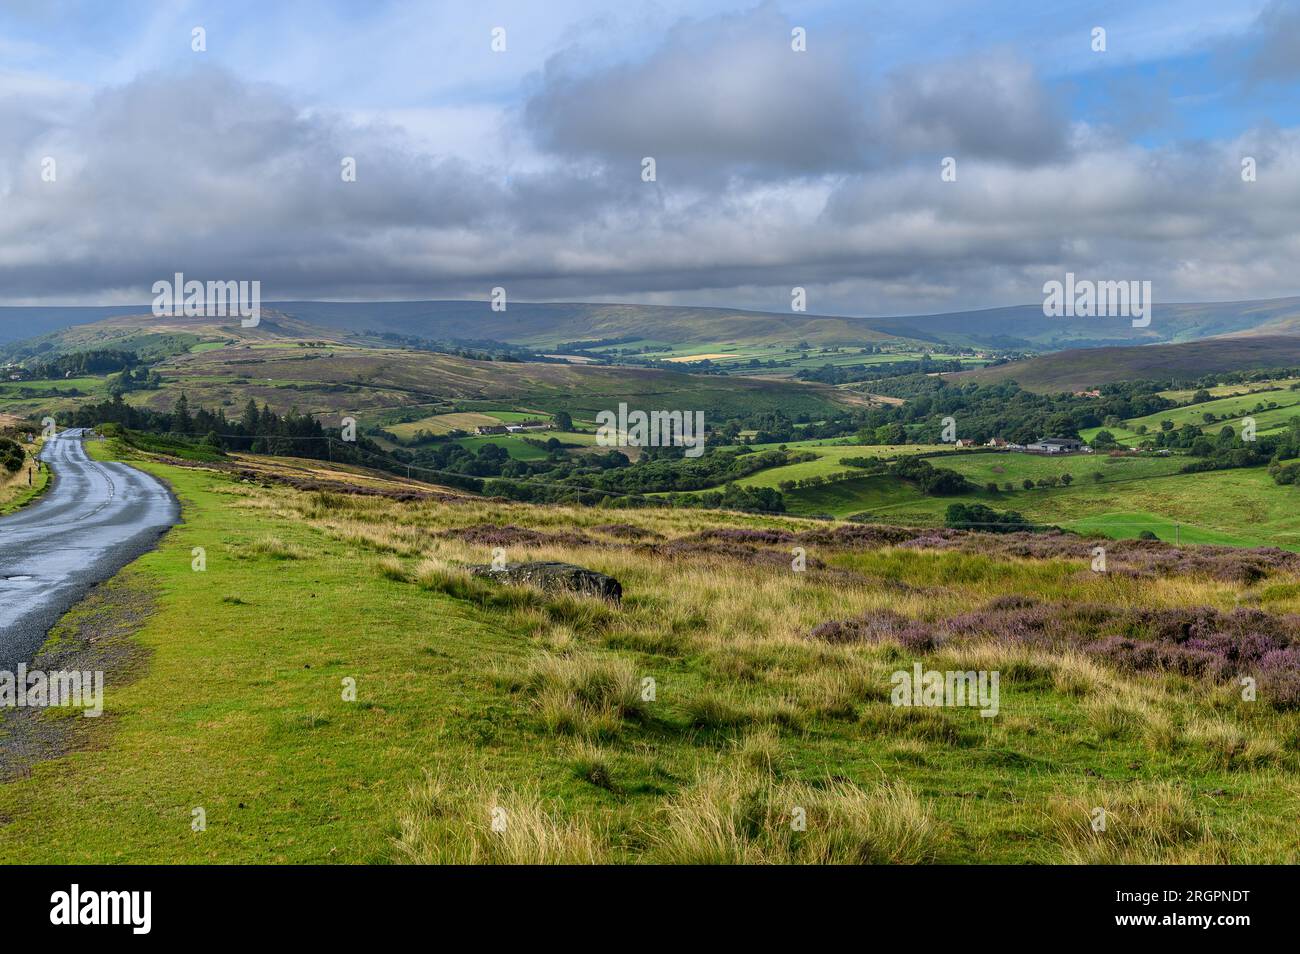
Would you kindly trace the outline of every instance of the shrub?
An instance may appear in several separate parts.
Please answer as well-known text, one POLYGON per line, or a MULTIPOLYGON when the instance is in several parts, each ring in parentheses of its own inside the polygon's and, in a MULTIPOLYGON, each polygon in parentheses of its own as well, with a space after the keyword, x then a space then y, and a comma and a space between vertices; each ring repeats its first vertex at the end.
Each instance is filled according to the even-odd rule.
POLYGON ((981 504, 972 504, 968 505, 955 503, 948 506, 945 515, 945 526, 952 529, 970 530, 986 532, 1003 533, 1037 529, 1021 514, 1014 511, 1000 512, 981 504))
POLYGON ((24 464, 26 457, 25 451, 20 444, 7 438, 0 438, 0 465, 10 474, 16 473, 24 464))

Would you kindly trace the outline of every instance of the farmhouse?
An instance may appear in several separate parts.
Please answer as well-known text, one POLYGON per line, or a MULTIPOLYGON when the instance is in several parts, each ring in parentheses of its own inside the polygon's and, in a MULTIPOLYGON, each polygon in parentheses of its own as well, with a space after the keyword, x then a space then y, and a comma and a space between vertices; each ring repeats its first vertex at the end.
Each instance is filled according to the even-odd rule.
POLYGON ((475 428, 475 433, 480 436, 485 435, 490 435, 505 434, 508 432, 506 424, 497 424, 495 425, 480 425, 475 428))
POLYGON ((517 433, 535 431, 542 431, 550 429, 551 425, 547 422, 539 420, 533 420, 529 419, 519 423, 506 426, 507 431, 511 433, 517 433))
POLYGON ((1006 448, 1009 446, 1007 441, 1005 439, 998 437, 994 437, 985 443, 985 447, 1006 448))
POLYGON ((1025 450, 1031 453, 1050 454, 1091 453, 1091 448, 1085 445, 1081 441, 1067 438, 1046 438, 1026 445, 1025 450))

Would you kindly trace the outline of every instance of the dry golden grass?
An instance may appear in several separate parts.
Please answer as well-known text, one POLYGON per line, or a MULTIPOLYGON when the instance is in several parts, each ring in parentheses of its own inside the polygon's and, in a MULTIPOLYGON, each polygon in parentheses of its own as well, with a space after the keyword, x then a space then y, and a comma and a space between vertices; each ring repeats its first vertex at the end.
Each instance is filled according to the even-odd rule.
POLYGON ((883 784, 868 788, 837 781, 819 785, 778 779, 771 774, 740 767, 708 774, 669 803, 661 831, 653 839, 651 853, 656 861, 678 864, 855 864, 920 863, 934 859, 938 829, 922 804, 904 785, 883 784))
POLYGON ((1194 808, 1186 792, 1174 784, 1158 783, 1146 785, 1129 785, 1108 789, 1094 787, 1080 793, 1052 798, 1045 812, 1047 836, 1059 852, 1047 860, 1078 864, 1153 864, 1157 863, 1208 864, 1225 862, 1229 855, 1228 847, 1212 839, 1202 812, 1194 808))
POLYGON ((544 654, 531 661, 527 669, 511 680, 512 688, 523 691, 532 701, 546 727, 554 732, 592 736, 614 734, 625 719, 641 718, 645 714, 646 702, 642 697, 642 678, 628 660, 615 657, 599 658, 582 655, 560 656, 544 654))
POLYGON ((602 832, 576 820, 561 821, 542 804, 538 795, 527 793, 503 793, 489 788, 480 781, 457 787, 432 774, 411 790, 398 817, 399 834, 393 844, 398 859, 412 864, 594 864, 609 860, 602 832))

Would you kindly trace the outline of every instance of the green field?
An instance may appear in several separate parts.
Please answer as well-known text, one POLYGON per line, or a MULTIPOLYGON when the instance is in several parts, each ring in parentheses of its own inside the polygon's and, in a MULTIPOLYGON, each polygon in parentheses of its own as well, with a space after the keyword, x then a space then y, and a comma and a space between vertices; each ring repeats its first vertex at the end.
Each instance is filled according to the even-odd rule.
MULTIPOLYGON (((1160 432, 1162 421, 1172 421, 1175 429, 1191 424, 1206 434, 1215 435, 1226 426, 1239 434, 1246 416, 1255 418, 1256 434, 1261 436, 1286 429, 1292 418, 1300 415, 1300 390, 1291 391, 1295 378, 1284 378, 1276 381, 1253 383, 1249 385, 1226 385, 1208 389, 1217 399, 1158 412, 1142 417, 1132 417, 1119 426, 1108 428, 1086 428, 1078 433, 1086 441, 1092 441, 1100 430, 1108 430, 1120 444, 1134 446, 1160 432), (1206 413, 1220 419, 1208 424, 1203 417, 1206 413), (1264 390, 1275 386, 1282 390, 1264 390), (1138 433, 1144 425, 1146 434, 1138 433)), ((1192 400, 1193 391, 1164 391, 1164 395, 1173 400, 1192 400)))
MULTIPOLYGON (((1247 394, 1277 394, 1276 388, 1289 389, 1292 384, 1300 384, 1300 378, 1285 378, 1266 381, 1218 385, 1204 389, 1214 397, 1219 398, 1247 394)), ((1190 403, 1197 390, 1188 388, 1162 391, 1158 392, 1161 396, 1180 403, 1190 403)))
POLYGON ((1161 539, 1252 546, 1270 545, 1300 551, 1300 488, 1277 485, 1263 468, 1180 474, 1175 473, 1187 458, 1047 458, 1018 455, 972 455, 964 459, 936 461, 936 465, 963 472, 981 488, 970 494, 947 497, 928 497, 893 477, 876 476, 791 491, 785 495, 788 508, 795 513, 846 516, 865 512, 874 521, 908 525, 941 525, 948 504, 978 502, 999 510, 1013 510, 1037 522, 1079 530, 1093 530, 1119 537, 1136 537, 1143 529, 1155 532, 1161 539), (1075 479, 1069 487, 1022 489, 1021 481, 1070 472, 1075 479), (1014 490, 990 493, 983 485, 990 481, 1013 483, 1014 490), (1090 475, 1098 470, 1104 475, 1099 483, 1090 475))
MULTIPOLYGON (((817 459, 768 469, 737 479, 736 485, 777 488, 781 482, 788 480, 800 480, 816 476, 824 477, 854 471, 852 467, 841 462, 845 457, 888 457, 948 450, 948 445, 875 445, 841 444, 828 441, 807 441, 803 442, 789 442, 783 445, 751 445, 758 451, 784 446, 791 450, 818 455, 817 459)), ((702 490, 693 493, 705 493, 710 491, 702 490)))
POLYGON ((917 349, 898 348, 884 352, 864 353, 860 347, 797 348, 790 344, 743 344, 735 342, 702 342, 670 346, 661 342, 637 341, 592 350, 619 361, 619 350, 647 348, 651 350, 626 356, 631 359, 657 360, 685 366, 707 360, 712 364, 733 373, 788 377, 801 370, 814 370, 827 366, 882 366, 907 361, 920 361, 927 353, 935 361, 959 360, 971 368, 983 367, 989 360, 971 356, 936 354, 917 349), (764 365, 769 361, 781 363, 782 367, 751 367, 750 362, 755 360, 764 365))
MULTIPOLYGON (((1257 434, 1264 435, 1270 431, 1284 429, 1292 417, 1300 416, 1300 391, 1289 390, 1288 378, 1284 389, 1225 396, 1218 399, 1159 412, 1125 421, 1122 427, 1104 428, 1113 434, 1117 441, 1132 445, 1161 430, 1162 421, 1172 421, 1176 429, 1190 424, 1199 428, 1205 433, 1216 434, 1226 425, 1239 432, 1244 417, 1251 416, 1256 421, 1257 434), (1207 424, 1202 416, 1207 413, 1226 419, 1207 424), (1136 430, 1144 425, 1148 432, 1145 436, 1136 430)), ((1101 428, 1090 428, 1079 432, 1083 440, 1092 440, 1101 428)))

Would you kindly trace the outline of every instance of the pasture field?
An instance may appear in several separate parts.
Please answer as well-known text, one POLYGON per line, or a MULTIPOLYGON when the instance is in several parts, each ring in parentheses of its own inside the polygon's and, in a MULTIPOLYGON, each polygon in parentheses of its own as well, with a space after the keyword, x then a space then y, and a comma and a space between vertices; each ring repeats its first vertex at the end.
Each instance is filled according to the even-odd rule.
MULTIPOLYGON (((1201 403, 1159 412, 1125 421, 1122 427, 1106 428, 1122 443, 1136 443, 1144 437, 1136 429, 1143 425, 1151 435, 1160 430, 1163 421, 1172 421, 1176 429, 1191 424, 1210 434, 1216 434, 1223 426, 1231 426, 1236 430, 1240 428, 1242 418, 1249 415, 1255 418, 1258 434, 1285 428, 1291 417, 1300 416, 1300 390, 1293 391, 1288 388, 1281 390, 1259 391, 1246 394, 1236 394, 1201 403), (1209 413, 1220 419, 1212 423, 1205 423, 1203 415, 1209 413)), ((1086 440, 1092 439, 1101 428, 1092 428, 1079 433, 1086 440)))
MULTIPOLYGON (((1056 556, 1016 557, 992 538, 959 550, 841 539, 819 522, 712 512, 525 506, 450 496, 413 502, 249 484, 210 469, 135 461, 170 482, 184 505, 184 523, 59 624, 49 652, 112 652, 104 719, 52 721, 71 741, 55 758, 0 760, 0 860, 17 862, 822 862, 867 863, 1296 861, 1300 716, 1265 682, 1262 701, 1245 703, 1230 681, 1130 670, 1071 643, 1025 646, 999 630, 1012 596, 1064 621, 1112 615, 1117 627, 1145 612, 1229 614, 1238 605, 1268 605, 1268 626, 1300 608, 1300 575, 1280 567, 1249 583, 1178 564, 1162 575, 1088 572, 1087 542, 1056 556), (487 562, 498 544, 514 559, 567 560, 617 576, 625 588, 622 604, 494 585, 465 575, 463 564, 487 562), (998 713, 891 705, 892 673, 929 668, 1000 671, 998 713), (907 619, 933 633, 947 633, 949 616, 980 610, 989 622, 957 627, 937 645, 819 635, 833 621, 907 619), (808 547, 807 571, 789 570, 791 544, 808 547), (806 806, 807 831, 791 831, 790 805, 806 806), (776 531, 775 544, 745 542, 744 530, 776 531), (1089 828, 1094 806, 1107 810, 1107 834, 1089 828), (490 830, 496 808, 510 817, 506 838, 490 830), (193 572, 191 549, 206 548, 207 570, 193 572), (194 808, 205 809, 206 831, 191 830, 194 808)), ((1117 569, 1146 551, 1114 551, 1117 569)), ((93 449, 97 457, 125 452, 110 444, 93 449)))
MULTIPOLYGON (((1257 434, 1261 436, 1284 429, 1292 417, 1300 416, 1300 390, 1291 390, 1291 385, 1300 383, 1300 379, 1285 378, 1233 385, 1222 385, 1204 389, 1215 399, 1125 420, 1118 426, 1094 427, 1080 430, 1080 438, 1091 442, 1100 430, 1108 430, 1120 443, 1133 446, 1161 430, 1162 421, 1171 421, 1177 429, 1190 424, 1213 437, 1226 425, 1239 432, 1244 416, 1255 418, 1257 434), (1203 419, 1206 412, 1220 419, 1209 424, 1203 419), (1147 434, 1138 433, 1138 427, 1146 427, 1147 434)), ((1192 388, 1159 392, 1163 396, 1175 401, 1190 402, 1196 392, 1192 388)))
POLYGON ((1062 459, 1038 458, 999 474, 987 474, 991 463, 974 456, 961 460, 935 464, 968 471, 972 481, 985 474, 1000 485, 1009 480, 1015 489, 990 493, 980 482, 973 493, 933 498, 892 477, 868 477, 787 492, 786 505, 793 513, 845 516, 864 514, 873 522, 921 526, 940 526, 950 503, 980 503, 995 509, 1016 511, 1037 522, 1133 539, 1143 530, 1155 532, 1160 539, 1188 542, 1222 543, 1243 546, 1273 546, 1300 551, 1300 488, 1277 485, 1263 468, 1179 474, 1173 472, 1186 459, 1170 458, 1133 459, 1111 466, 1102 457, 1080 467, 1081 456, 1062 459), (1075 476, 1071 486, 1022 489, 1023 478, 1037 472, 1049 476, 1052 467, 1075 476), (1090 476, 1095 469, 1105 474, 1099 483, 1090 476))
MULTIPOLYGON (((1300 384, 1300 378, 1284 378, 1238 384, 1218 385, 1205 389, 1214 397, 1219 398, 1246 394, 1277 393, 1274 388, 1288 389, 1294 384, 1300 384)), ((1180 403, 1185 403, 1191 401, 1197 389, 1187 389, 1174 389, 1157 392, 1162 396, 1180 403)))
POLYGON ((949 445, 866 445, 813 441, 789 442, 784 445, 753 445, 758 451, 784 446, 792 450, 818 454, 817 459, 763 470, 734 481, 737 485, 776 488, 784 481, 804 479, 815 476, 823 477, 855 470, 841 461, 845 458, 864 457, 889 457, 940 451, 950 449, 949 445))
MULTIPOLYGON (((634 356, 684 365, 705 360, 730 372, 776 377, 791 377, 800 370, 814 370, 827 366, 886 365, 907 361, 920 361, 927 352, 920 350, 898 349, 880 353, 864 353, 860 347, 847 346, 824 349, 818 347, 800 348, 778 344, 746 344, 735 342, 704 342, 679 345, 641 353, 634 356), (748 366, 753 359, 765 364, 769 361, 788 362, 785 366, 774 368, 748 366)), ((940 361, 960 359, 964 365, 974 368, 983 367, 989 361, 975 356, 931 355, 933 360, 940 361)), ((648 342, 633 342, 595 349, 616 358, 615 352, 621 349, 656 346, 648 342)))
POLYGON ((470 410, 431 415, 411 421, 387 425, 384 429, 405 441, 413 439, 420 430, 437 435, 457 430, 472 432, 476 427, 515 423, 526 420, 548 420, 551 416, 543 412, 529 412, 514 410, 491 409, 482 411, 470 410))

